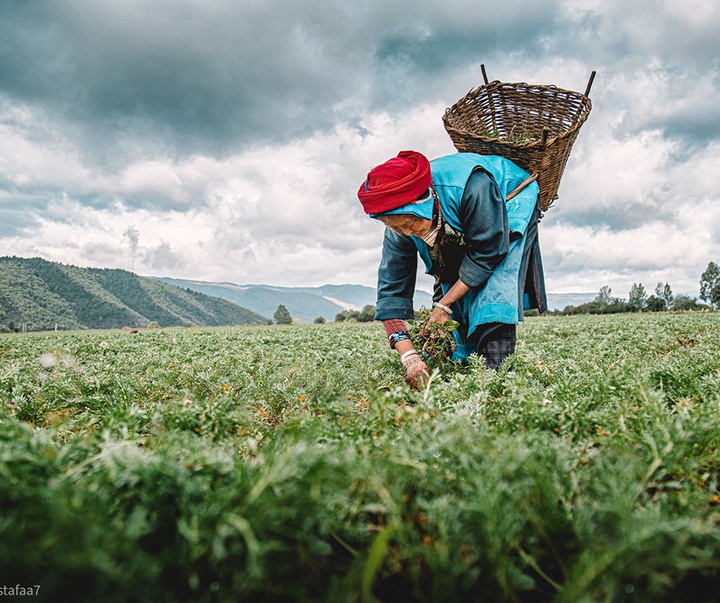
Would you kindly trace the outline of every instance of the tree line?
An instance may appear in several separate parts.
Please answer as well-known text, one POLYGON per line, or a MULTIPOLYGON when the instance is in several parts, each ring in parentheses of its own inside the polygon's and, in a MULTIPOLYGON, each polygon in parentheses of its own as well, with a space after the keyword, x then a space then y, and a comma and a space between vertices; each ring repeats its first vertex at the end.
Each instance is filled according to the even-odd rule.
MULTIPOLYGON (((345 310, 335 315, 335 322, 370 322, 374 321, 375 313, 375 306, 367 304, 360 310, 345 310)), ((284 304, 280 304, 273 316, 274 324, 285 325, 293 323, 293 317, 284 304)), ((314 324, 322 324, 326 322, 325 318, 321 316, 315 319, 314 324)))
POLYGON ((596 297, 593 301, 575 306, 567 306, 562 310, 555 310, 547 313, 557 315, 582 314, 601 314, 631 312, 691 311, 711 308, 714 309, 720 306, 720 266, 711 261, 700 277, 700 299, 707 304, 702 303, 696 298, 684 294, 674 295, 671 286, 667 283, 658 282, 652 294, 647 291, 642 283, 633 283, 627 299, 612 297, 612 289, 608 286, 601 287, 596 297))
MULTIPOLYGON (((684 294, 675 295, 669 283, 658 282, 653 292, 649 294, 642 283, 633 283, 627 299, 612 296, 612 289, 606 285, 601 288, 593 301, 575 306, 570 305, 561 310, 553 310, 545 313, 551 315, 599 314, 642 312, 689 311, 718 308, 720 304, 720 266, 711 261, 700 277, 700 299, 707 304, 701 303, 697 298, 684 294)), ((374 322, 375 306, 366 304, 361 310, 345 310, 335 315, 335 322, 374 322)), ((280 305, 273 317, 276 324, 291 324, 293 320, 285 305, 280 305)), ((314 323, 325 323, 324 317, 318 317, 314 323)), ((538 315, 537 309, 526 313, 526 315, 538 315)))
POLYGON ((703 307, 697 300, 686 295, 673 295, 672 290, 669 284, 658 283, 653 294, 649 294, 642 283, 634 283, 631 288, 627 299, 612 296, 612 290, 608 285, 601 287, 594 300, 576 306, 570 305, 561 310, 553 310, 546 313, 552 315, 597 314, 605 314, 635 312, 646 312, 683 311, 702 309, 703 307))

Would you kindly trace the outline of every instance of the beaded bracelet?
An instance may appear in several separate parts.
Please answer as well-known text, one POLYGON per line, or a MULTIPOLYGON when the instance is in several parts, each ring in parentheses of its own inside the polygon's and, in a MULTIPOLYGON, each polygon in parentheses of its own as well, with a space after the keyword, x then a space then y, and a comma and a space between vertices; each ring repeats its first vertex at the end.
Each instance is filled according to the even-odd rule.
POLYGON ((388 336, 388 340, 391 348, 394 349, 396 344, 400 341, 410 339, 409 331, 398 331, 388 336))

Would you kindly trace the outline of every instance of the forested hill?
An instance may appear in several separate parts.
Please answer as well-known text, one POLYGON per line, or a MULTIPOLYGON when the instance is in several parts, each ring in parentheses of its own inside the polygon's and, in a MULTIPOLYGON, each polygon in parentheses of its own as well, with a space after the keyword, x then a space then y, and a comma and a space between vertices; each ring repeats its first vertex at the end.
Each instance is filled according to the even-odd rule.
POLYGON ((82 268, 51 262, 38 258, 0 257, 0 325, 22 327, 28 330, 71 329, 94 329, 130 327, 145 327, 154 322, 162 326, 214 326, 234 324, 259 324, 267 322, 267 318, 225 300, 167 284, 122 270, 82 268))

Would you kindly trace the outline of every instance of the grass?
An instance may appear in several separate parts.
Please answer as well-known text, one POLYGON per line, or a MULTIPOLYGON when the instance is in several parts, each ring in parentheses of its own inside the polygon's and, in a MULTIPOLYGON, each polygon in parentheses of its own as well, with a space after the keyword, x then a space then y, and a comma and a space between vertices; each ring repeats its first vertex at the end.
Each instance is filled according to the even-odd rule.
POLYGON ((4 335, 0 339, 0 584, 40 585, 37 600, 114 601, 505 601, 518 602, 713 601, 720 585, 720 549, 718 473, 720 466, 720 330, 715 313, 531 318, 522 325, 511 370, 488 371, 479 360, 464 368, 445 364, 424 392, 410 392, 378 324, 358 324, 154 330, 135 334, 108 331, 4 335))

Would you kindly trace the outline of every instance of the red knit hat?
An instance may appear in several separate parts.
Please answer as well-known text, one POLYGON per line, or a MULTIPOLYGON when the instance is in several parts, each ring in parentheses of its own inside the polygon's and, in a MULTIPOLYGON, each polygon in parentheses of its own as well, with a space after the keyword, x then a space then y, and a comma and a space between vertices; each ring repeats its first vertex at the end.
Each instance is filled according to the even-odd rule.
POLYGON ((432 185, 432 176, 428 159, 420 153, 413 151, 401 151, 398 156, 372 169, 358 191, 358 197, 366 214, 378 214, 393 210, 413 202, 421 196, 432 185))

